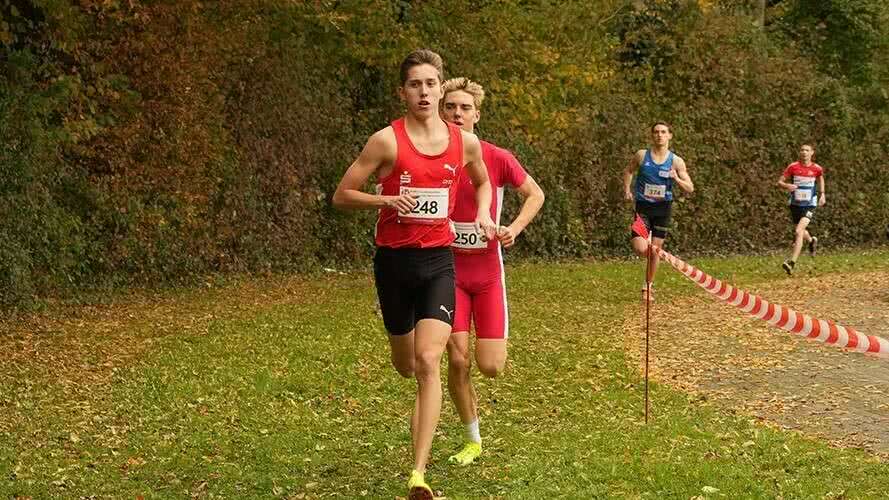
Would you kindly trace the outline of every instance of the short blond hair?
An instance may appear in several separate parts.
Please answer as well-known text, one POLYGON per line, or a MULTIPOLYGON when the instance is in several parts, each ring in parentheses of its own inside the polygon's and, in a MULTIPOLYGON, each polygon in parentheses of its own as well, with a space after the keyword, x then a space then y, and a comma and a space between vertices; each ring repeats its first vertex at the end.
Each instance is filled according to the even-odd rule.
POLYGON ((443 96, 446 96, 449 92, 458 91, 462 91, 468 93, 473 97, 474 105, 477 110, 481 108, 481 105, 484 99, 485 93, 482 86, 466 77, 457 77, 446 80, 443 84, 442 88, 443 96))

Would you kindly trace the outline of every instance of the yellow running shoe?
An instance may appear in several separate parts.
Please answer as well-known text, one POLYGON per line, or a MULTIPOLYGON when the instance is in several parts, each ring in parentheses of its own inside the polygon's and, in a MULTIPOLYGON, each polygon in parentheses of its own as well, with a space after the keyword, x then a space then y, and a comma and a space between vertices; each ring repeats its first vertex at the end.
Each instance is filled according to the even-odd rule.
POLYGON ((424 474, 416 470, 412 470, 408 483, 409 492, 408 495, 408 500, 433 500, 433 492, 424 479, 424 474))
POLYGON ((480 443, 472 442, 467 442, 462 450, 456 454, 449 457, 447 462, 464 466, 471 464, 474 461, 480 456, 482 449, 480 443))

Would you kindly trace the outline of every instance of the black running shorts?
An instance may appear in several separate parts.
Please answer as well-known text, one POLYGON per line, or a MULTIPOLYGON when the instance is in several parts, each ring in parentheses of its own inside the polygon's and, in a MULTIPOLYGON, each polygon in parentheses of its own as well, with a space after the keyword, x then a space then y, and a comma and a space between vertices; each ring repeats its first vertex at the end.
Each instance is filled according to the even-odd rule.
MULTIPOLYGON (((653 237, 662 239, 666 238, 671 222, 672 202, 647 203, 636 203, 635 211, 640 217, 653 237)), ((638 236, 631 231, 631 239, 638 236)))
POLYGON ((379 247, 374 258, 374 270, 377 291, 385 327, 391 335, 401 335, 410 333, 420 319, 438 319, 452 326, 455 307, 455 276, 453 255, 450 247, 426 248, 400 248, 396 249, 379 247))
POLYGON ((815 207, 810 207, 790 205, 790 213, 791 219, 794 225, 798 224, 803 217, 810 219, 810 222, 814 220, 815 211, 815 207))

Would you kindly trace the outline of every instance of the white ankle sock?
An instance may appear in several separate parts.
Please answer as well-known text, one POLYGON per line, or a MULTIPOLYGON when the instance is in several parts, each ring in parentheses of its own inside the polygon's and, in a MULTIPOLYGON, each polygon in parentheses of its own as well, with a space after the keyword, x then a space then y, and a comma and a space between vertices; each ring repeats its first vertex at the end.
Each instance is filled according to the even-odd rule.
POLYGON ((479 421, 480 420, 476 419, 469 424, 465 424, 467 439, 473 442, 481 444, 480 430, 479 427, 479 421))

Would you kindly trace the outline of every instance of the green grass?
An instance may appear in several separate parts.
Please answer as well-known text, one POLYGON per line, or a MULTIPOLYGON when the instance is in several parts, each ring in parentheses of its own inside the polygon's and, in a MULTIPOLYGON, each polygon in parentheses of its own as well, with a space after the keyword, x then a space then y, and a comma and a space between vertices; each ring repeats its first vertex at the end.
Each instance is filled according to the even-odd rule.
MULTIPOLYGON (((0 366, 0 499, 28 496, 35 498, 314 498, 327 496, 382 498, 402 496, 411 461, 407 424, 415 385, 394 373, 369 275, 354 274, 290 284, 292 300, 265 301, 248 295, 238 307, 209 319, 205 330, 167 328, 160 336, 153 321, 138 319, 122 323, 126 339, 142 346, 139 354, 103 370, 108 354, 78 361, 103 375, 81 379, 49 369, 72 359, 42 359, 39 349, 33 360, 0 366)), ((485 448, 480 465, 453 469, 443 460, 459 446, 463 432, 450 402, 446 404, 427 479, 450 498, 692 498, 875 498, 884 494, 889 477, 886 463, 860 451, 835 449, 793 433, 783 433, 656 384, 652 386, 653 420, 643 424, 641 379, 621 350, 625 314, 637 314, 641 263, 637 261, 519 265, 508 269, 511 311, 510 363, 504 377, 491 381, 476 376, 485 448)), ((746 288, 783 276, 779 256, 695 259, 700 268, 746 288)), ((889 251, 828 254, 801 262, 800 273, 807 275, 889 269, 889 251)), ((234 286, 214 293, 181 290, 175 297, 181 307, 180 325, 238 289, 234 286)), ((701 291, 678 274, 663 267, 659 274, 658 301, 701 291)), ((117 345, 87 324, 70 334, 110 351, 126 352, 128 345, 117 345)))

